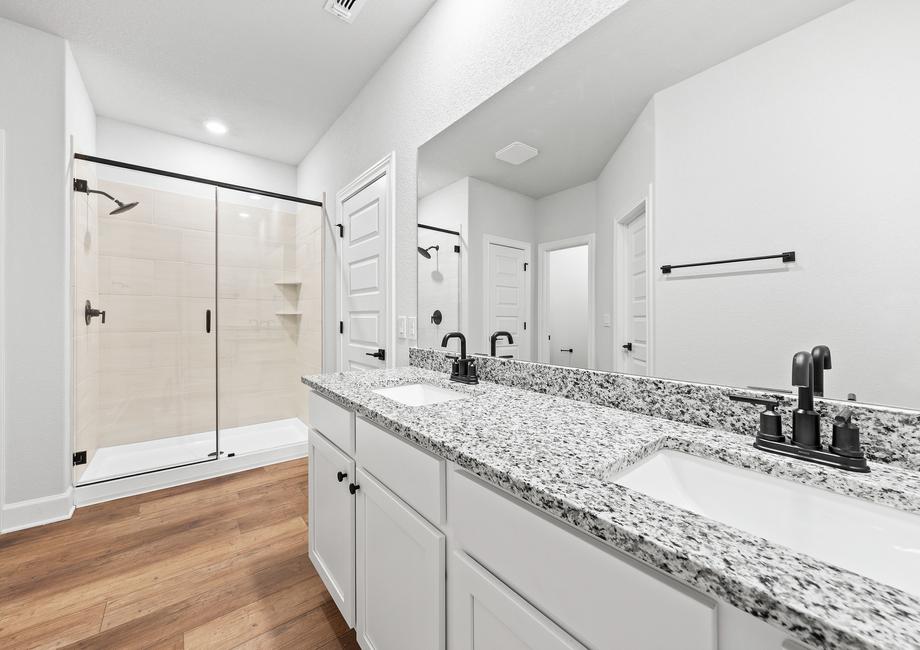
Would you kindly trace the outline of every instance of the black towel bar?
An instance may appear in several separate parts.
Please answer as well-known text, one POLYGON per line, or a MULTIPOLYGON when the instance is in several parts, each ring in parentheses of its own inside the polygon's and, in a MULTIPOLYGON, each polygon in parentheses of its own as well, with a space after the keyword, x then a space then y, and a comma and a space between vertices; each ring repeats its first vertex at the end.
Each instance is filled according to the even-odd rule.
POLYGON ((664 265, 660 267, 663 274, 670 274, 672 269, 692 267, 733 263, 770 259, 777 259, 781 258, 783 262, 792 262, 796 261, 796 256, 794 251, 789 251, 778 254, 741 258, 714 261, 673 265, 664 265))

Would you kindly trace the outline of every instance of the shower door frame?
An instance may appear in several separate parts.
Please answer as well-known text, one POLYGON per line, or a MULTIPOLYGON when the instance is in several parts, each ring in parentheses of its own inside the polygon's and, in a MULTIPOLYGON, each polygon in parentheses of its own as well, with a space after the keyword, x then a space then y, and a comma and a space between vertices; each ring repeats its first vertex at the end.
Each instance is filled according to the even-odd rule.
MULTIPOLYGON (((219 189, 224 189, 263 196, 300 204, 323 208, 323 202, 280 193, 156 168, 75 152, 74 159, 97 164, 207 185, 214 187, 215 244, 215 284, 213 325, 215 334, 214 352, 215 368, 215 457, 206 459, 182 463, 175 465, 126 474, 98 480, 77 483, 71 474, 71 484, 79 488, 113 482, 156 473, 210 463, 220 460, 220 431, 219 406, 220 402, 219 383, 219 290, 218 279, 219 259, 218 253, 219 189)), ((74 418, 71 417, 71 432, 72 450, 76 450, 75 439, 74 418)), ((75 383, 71 377, 71 404, 75 403, 75 383)), ((72 303, 69 312, 74 312, 72 303)))

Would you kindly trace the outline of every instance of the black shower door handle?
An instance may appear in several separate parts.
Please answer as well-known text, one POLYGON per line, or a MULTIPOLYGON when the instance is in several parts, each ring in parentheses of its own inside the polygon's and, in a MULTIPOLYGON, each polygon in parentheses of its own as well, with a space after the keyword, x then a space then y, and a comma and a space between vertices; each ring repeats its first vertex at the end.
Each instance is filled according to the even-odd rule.
POLYGON ((206 333, 210 333, 211 331, 211 309, 207 309, 206 312, 206 333))

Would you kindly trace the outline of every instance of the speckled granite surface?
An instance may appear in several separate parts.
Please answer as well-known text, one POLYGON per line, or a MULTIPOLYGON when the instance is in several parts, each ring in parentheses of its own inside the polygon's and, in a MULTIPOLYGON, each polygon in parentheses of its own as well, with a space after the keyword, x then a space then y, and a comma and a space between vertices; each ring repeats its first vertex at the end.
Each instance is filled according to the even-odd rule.
POLYGON ((303 378, 309 387, 558 518, 712 596, 716 597, 788 631, 790 635, 816 647, 879 648, 920 648, 920 598, 649 497, 606 480, 605 476, 662 448, 672 448, 878 501, 920 514, 920 473, 875 464, 869 475, 849 474, 754 451, 744 436, 489 383, 463 387, 448 381, 446 375, 410 366, 394 370, 320 375, 303 378), (373 393, 373 389, 417 382, 432 383, 468 393, 471 398, 421 407, 407 407, 373 393))
MULTIPOLYGON (((477 356, 480 378, 505 385, 696 425, 750 435, 754 435, 758 429, 760 408, 753 405, 729 401, 727 395, 734 393, 765 397, 768 393, 727 387, 531 363, 514 360, 477 356)), ((830 443, 830 419, 845 406, 851 408, 860 427, 862 443, 867 457, 872 460, 920 471, 920 411, 827 400, 817 398, 816 409, 825 419, 823 424, 824 444, 830 443)), ((410 365, 447 373, 449 368, 445 350, 410 348, 410 365)), ((787 435, 791 435, 791 413, 796 399, 788 395, 778 411, 783 417, 787 435)))

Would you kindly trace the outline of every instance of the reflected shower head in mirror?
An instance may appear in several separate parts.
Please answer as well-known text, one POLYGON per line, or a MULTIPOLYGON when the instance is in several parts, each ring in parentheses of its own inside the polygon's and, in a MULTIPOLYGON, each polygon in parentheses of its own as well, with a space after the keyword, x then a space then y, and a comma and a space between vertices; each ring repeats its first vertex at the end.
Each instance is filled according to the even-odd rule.
POLYGON ((128 211, 137 206, 140 202, 134 202, 124 203, 106 192, 99 190, 90 189, 86 180, 74 178, 74 191, 78 192, 99 194, 104 196, 116 203, 117 207, 108 213, 111 215, 121 214, 128 211))
POLYGON ((428 251, 434 250, 439 252, 439 245, 436 245, 425 248, 417 247, 419 254, 426 259, 431 259, 431 253, 428 251))

